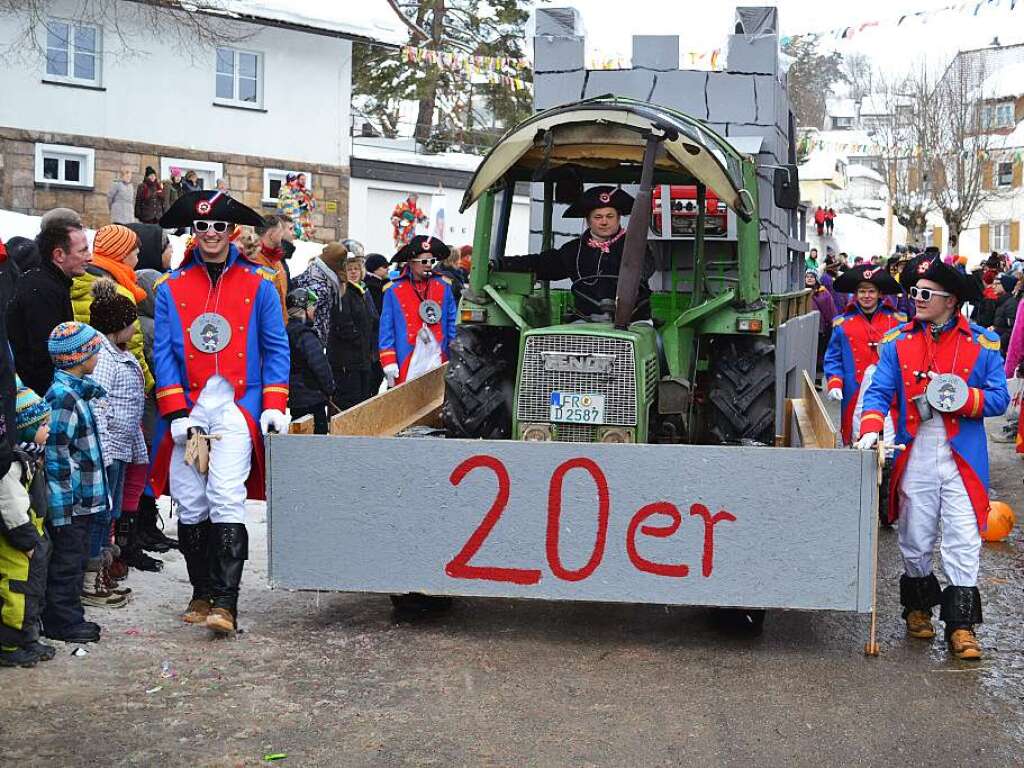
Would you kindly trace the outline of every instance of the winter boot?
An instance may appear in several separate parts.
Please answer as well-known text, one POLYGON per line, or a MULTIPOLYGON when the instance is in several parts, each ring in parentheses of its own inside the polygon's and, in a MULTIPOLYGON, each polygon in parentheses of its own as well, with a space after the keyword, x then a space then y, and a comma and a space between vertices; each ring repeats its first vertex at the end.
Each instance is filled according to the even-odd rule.
POLYGON ((127 597, 120 595, 115 595, 103 584, 100 565, 98 559, 89 561, 89 566, 83 574, 83 584, 81 594, 81 601, 83 605, 104 608, 120 608, 125 606, 128 601, 127 597))
POLYGON ((964 660, 979 660, 982 656, 982 649, 974 633, 974 625, 983 623, 980 593, 977 587, 947 586, 941 597, 940 619, 946 623, 945 635, 951 651, 956 658, 964 660))
POLYGON ((179 532, 180 550, 185 560, 190 582, 193 589, 192 598, 182 618, 184 622, 192 624, 204 624, 211 608, 211 595, 209 553, 209 546, 211 524, 208 519, 200 523, 190 525, 179 522, 178 528, 179 532))
POLYGON ((903 616, 907 624, 907 632, 910 637, 922 639, 932 639, 935 633, 932 624, 932 609, 941 601, 942 593, 934 573, 924 577, 913 577, 903 574, 900 580, 900 601, 903 607, 903 616))
POLYGON ((39 660, 44 661, 52 660, 56 654, 56 649, 52 646, 42 643, 37 640, 34 640, 23 647, 27 650, 34 652, 39 660))
POLYGON ((142 571, 159 572, 163 566, 163 561, 150 557, 145 554, 138 541, 137 513, 129 513, 125 512, 117 524, 118 528, 117 539, 122 552, 120 560, 130 567, 142 571))
POLYGON ((0 647, 0 667, 20 667, 27 668, 34 667, 40 659, 39 655, 32 650, 20 647, 0 647))
POLYGON ((212 527, 209 546, 209 562, 212 591, 212 608, 206 620, 206 626, 218 634, 234 634, 237 629, 237 604, 244 563, 248 556, 248 539, 247 530, 244 523, 214 523, 212 527))
POLYGON ((129 603, 132 599, 133 595, 132 589, 128 587, 120 587, 110 573, 110 567, 106 567, 100 570, 99 576, 100 582, 103 587, 112 594, 116 596, 123 596, 129 603))
POLYGON ((164 535, 157 522, 160 518, 155 498, 144 494, 140 499, 139 507, 136 513, 137 523, 137 533, 140 546, 145 550, 161 553, 178 548, 178 541, 164 535))

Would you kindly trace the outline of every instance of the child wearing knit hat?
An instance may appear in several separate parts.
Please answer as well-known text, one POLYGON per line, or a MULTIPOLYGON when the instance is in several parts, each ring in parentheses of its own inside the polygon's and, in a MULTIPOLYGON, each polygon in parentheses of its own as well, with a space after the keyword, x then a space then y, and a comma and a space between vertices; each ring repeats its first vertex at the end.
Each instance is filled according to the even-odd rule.
POLYGON ((15 459, 6 475, 0 479, 0 666, 31 666, 54 657, 55 649, 38 641, 38 625, 46 582, 46 571, 50 545, 45 533, 46 493, 40 461, 48 432, 49 407, 36 393, 22 384, 19 377, 17 381, 16 412, 17 446, 14 453, 15 459))
POLYGON ((95 370, 103 340, 96 330, 85 323, 71 321, 58 324, 49 335, 48 348, 55 367, 54 379, 45 396, 52 410, 50 430, 45 452, 45 467, 48 495, 47 525, 52 543, 46 593, 46 603, 42 616, 44 634, 53 639, 69 642, 94 642, 99 640, 100 626, 85 620, 81 597, 83 565, 88 554, 89 534, 95 515, 108 512, 108 492, 98 425, 91 403, 106 393, 89 375, 95 370))
POLYGON ((126 480, 128 470, 132 467, 139 471, 148 466, 148 454, 141 424, 145 405, 145 381, 141 367, 127 346, 134 332, 138 315, 135 302, 118 292, 112 279, 100 278, 92 285, 91 324, 100 334, 101 344, 92 378, 101 386, 105 393, 94 405, 106 468, 108 486, 111 500, 110 514, 97 513, 91 534, 89 558, 83 581, 83 600, 86 604, 104 607, 120 607, 131 594, 130 590, 116 588, 114 576, 125 577, 130 553, 120 550, 120 545, 131 546, 129 532, 121 530, 133 521, 126 519, 122 527, 122 509, 127 510, 133 518, 138 507, 142 484, 131 498, 126 480), (111 520, 117 525, 119 535, 118 548, 111 548, 111 520), (112 570, 113 558, 107 554, 115 552, 121 563, 112 570))

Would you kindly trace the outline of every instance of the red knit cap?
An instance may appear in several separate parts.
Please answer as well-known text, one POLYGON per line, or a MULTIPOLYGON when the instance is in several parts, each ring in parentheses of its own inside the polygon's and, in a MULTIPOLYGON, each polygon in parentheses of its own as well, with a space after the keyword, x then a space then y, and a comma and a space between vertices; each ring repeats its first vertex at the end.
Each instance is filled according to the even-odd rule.
POLYGON ((125 226, 117 224, 103 226, 97 230, 93 244, 93 252, 95 256, 109 259, 113 261, 122 262, 129 253, 138 247, 138 237, 132 230, 125 226))

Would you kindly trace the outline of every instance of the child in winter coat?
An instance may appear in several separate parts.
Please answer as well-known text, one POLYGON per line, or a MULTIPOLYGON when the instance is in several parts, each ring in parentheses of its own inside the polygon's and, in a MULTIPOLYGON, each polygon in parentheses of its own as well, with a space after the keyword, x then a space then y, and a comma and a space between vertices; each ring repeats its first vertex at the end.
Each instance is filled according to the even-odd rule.
POLYGON ((328 434, 327 404, 336 384, 323 346, 313 327, 318 295, 309 288, 296 288, 286 296, 286 306, 289 318, 286 328, 289 340, 291 359, 289 387, 289 408, 293 421, 308 414, 314 415, 314 429, 316 434, 328 434))
POLYGON ((129 466, 144 469, 148 464, 148 455, 141 425, 145 402, 145 381, 142 369, 134 356, 127 348, 134 332, 138 315, 136 305, 132 300, 118 293, 112 280, 101 278, 92 285, 93 299, 90 310, 91 324, 101 335, 101 345, 93 378, 105 391, 106 395, 96 401, 95 409, 100 435, 111 502, 110 515, 97 515, 90 538, 90 557, 83 585, 83 602, 101 607, 119 607, 125 604, 131 593, 114 585, 108 562, 111 542, 111 521, 120 521, 122 508, 137 509, 139 500, 135 497, 124 504, 125 482, 129 466))
POLYGON ((39 661, 53 659, 55 649, 38 641, 38 625, 44 599, 50 544, 45 534, 46 493, 41 461, 49 430, 50 407, 35 392, 21 384, 19 378, 16 400, 16 426, 18 443, 10 470, 0 481, 0 666, 32 667, 39 661))
POLYGON ((108 496, 103 457, 97 422, 90 402, 106 393, 89 376, 95 369, 102 339, 92 326, 75 321, 57 324, 48 338, 48 350, 55 367, 54 379, 45 396, 52 410, 51 427, 45 450, 45 467, 48 495, 47 528, 52 547, 47 579, 46 603, 42 616, 44 633, 48 638, 70 642, 97 642, 101 627, 85 620, 81 597, 84 564, 88 554, 89 536, 94 517, 108 511, 108 496))

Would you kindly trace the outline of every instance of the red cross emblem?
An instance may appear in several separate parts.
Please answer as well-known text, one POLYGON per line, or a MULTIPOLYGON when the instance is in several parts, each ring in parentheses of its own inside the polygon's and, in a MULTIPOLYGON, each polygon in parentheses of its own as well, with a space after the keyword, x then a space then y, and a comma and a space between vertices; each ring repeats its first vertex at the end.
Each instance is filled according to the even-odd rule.
POLYGON ((431 249, 431 245, 429 241, 430 240, 424 240, 421 245, 422 250, 425 251, 430 251, 431 249))
POLYGON ((212 209, 212 205, 210 201, 205 199, 202 199, 197 202, 195 206, 195 210, 198 215, 205 216, 209 214, 212 209))
POLYGON ((876 269, 868 269, 863 272, 862 278, 870 280, 873 276, 878 270, 876 269))
POLYGON ((606 193, 600 193, 599 198, 600 202, 606 203, 610 202, 611 196, 610 194, 605 192, 606 193))
POLYGON ((917 268, 917 273, 922 276, 928 269, 931 265, 931 261, 922 261, 917 268))

